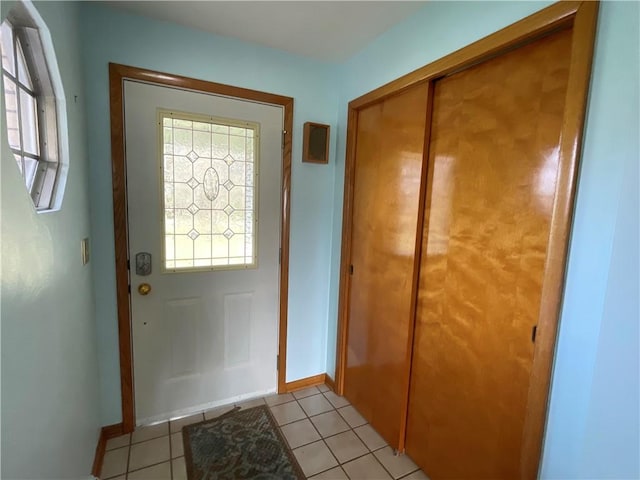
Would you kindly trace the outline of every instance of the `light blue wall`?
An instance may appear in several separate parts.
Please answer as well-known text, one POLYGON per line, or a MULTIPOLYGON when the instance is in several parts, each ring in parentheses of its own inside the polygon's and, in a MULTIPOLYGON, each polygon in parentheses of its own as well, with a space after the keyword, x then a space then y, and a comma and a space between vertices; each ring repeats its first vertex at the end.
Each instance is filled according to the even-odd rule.
MULTIPOLYGON (((343 65, 336 66, 115 11, 93 4, 46 2, 37 5, 52 33, 68 99, 78 94, 78 103, 68 102, 71 160, 67 191, 61 212, 36 216, 23 189, 2 133, 2 178, 2 476, 9 478, 82 477, 89 471, 99 426, 120 421, 120 401, 112 222, 107 63, 111 61, 287 95, 295 97, 291 252, 288 381, 335 369, 335 342, 347 101, 461 47, 546 6, 539 2, 432 2, 414 16, 384 34, 343 65), (332 147, 337 153, 327 167, 300 163, 301 124, 308 120, 332 124, 332 147), (89 234, 89 200, 91 204, 92 271, 79 263, 79 240, 89 234), (100 380, 98 388, 92 294, 94 280, 100 380), (86 96, 83 88, 78 46, 82 46, 86 96), (90 160, 83 140, 87 123, 90 160), (78 7, 84 27, 78 38, 78 7), (103 401, 99 423, 98 392, 103 401)), ((547 430, 542 478, 639 478, 638 409, 638 132, 639 74, 638 3, 602 3, 592 88, 547 430)), ((2 2, 3 19, 11 3, 2 2)))
MULTIPOLYGON (((325 371, 334 375, 336 326, 347 103, 354 98, 543 8, 548 2, 435 2, 378 38, 343 65, 335 66, 248 44, 126 14, 95 5, 84 5, 84 58, 89 102, 92 202, 96 296, 104 423, 117 422, 120 416, 113 254, 107 82, 107 62, 112 61, 288 95, 296 98, 294 138, 288 381, 325 371), (300 125, 307 119, 333 124, 332 145, 336 152, 328 167, 300 164, 300 125)), ((637 213, 638 109, 638 4, 606 2, 602 4, 587 128, 554 374, 542 472, 543 478, 583 478, 587 476, 638 477, 637 267, 637 213)))
MULTIPOLYGON (((640 287, 638 279, 640 214, 638 210, 639 197, 638 192, 639 164, 637 152, 627 152, 620 194, 620 202, 612 248, 612 256, 594 371, 591 402, 589 406, 582 458, 584 462, 580 471, 583 477, 590 476, 600 478, 640 478, 638 455, 640 448, 638 433, 640 401, 639 386, 640 374, 638 364, 639 340, 639 305, 638 294, 640 287)), ((638 116, 627 116, 629 123, 628 128, 639 131, 638 116)), ((636 82, 635 102, 637 106, 638 98, 636 82)), ((636 48, 636 58, 640 55, 636 48)))
MULTIPOLYGON (((68 180, 61 210, 54 213, 36 214, 22 182, 17 166, 9 149, 6 134, 4 104, 1 112, 1 230, 2 246, 1 379, 2 393, 1 426, 2 478, 17 479, 87 478, 91 468, 100 425, 95 327, 93 317, 92 279, 89 266, 81 266, 80 240, 89 236, 88 160, 85 144, 84 94, 78 46, 78 13, 76 4, 47 2, 35 4, 50 30, 66 94, 70 151, 68 180)), ((12 4, 2 1, 3 20, 12 4)))
MULTIPOLYGON (((108 81, 108 62, 120 63, 295 97, 294 122, 291 217, 290 273, 287 381, 325 372, 327 344, 326 326, 328 311, 332 210, 335 158, 326 166, 301 163, 301 126, 306 120, 336 125, 336 67, 278 51, 121 12, 85 2, 82 7, 84 28, 82 37, 88 104, 92 226, 94 257, 94 280, 96 288, 96 309, 101 375, 101 395, 104 400, 102 421, 106 424, 121 421, 114 260, 108 81)), ((332 152, 335 148, 335 135, 332 139, 332 152)))
MULTIPOLYGON (((556 479, 611 478, 636 478, 640 476, 638 461, 638 196, 638 95, 639 75, 638 2, 602 2, 594 69, 567 277, 553 381, 542 468, 542 478, 556 479)), ((366 48, 343 65, 340 72, 341 86, 339 107, 336 182, 334 189, 338 200, 334 210, 332 264, 328 338, 335 338, 336 327, 341 225, 341 206, 344 172, 346 109, 348 101, 459 48, 546 6, 539 2, 430 2, 418 13, 379 37, 366 48)), ((329 341, 326 370, 332 375, 335 369, 335 344, 329 341)))
POLYGON ((639 4, 635 2, 604 2, 601 6, 582 163, 562 316, 557 347, 542 474, 546 478, 640 478, 639 433, 638 304, 638 192, 640 72, 639 4))

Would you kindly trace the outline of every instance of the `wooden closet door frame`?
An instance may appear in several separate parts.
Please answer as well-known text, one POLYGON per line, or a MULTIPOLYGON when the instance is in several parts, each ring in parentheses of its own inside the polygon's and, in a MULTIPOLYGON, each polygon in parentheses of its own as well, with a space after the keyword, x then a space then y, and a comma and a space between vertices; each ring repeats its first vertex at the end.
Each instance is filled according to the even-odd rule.
MULTIPOLYGON (((339 302, 335 384, 337 393, 343 394, 347 352, 350 292, 349 267, 351 260, 356 138, 358 115, 360 110, 420 82, 433 82, 439 78, 464 69, 528 43, 559 29, 572 27, 573 31, 569 74, 565 107, 561 131, 558 175, 543 282, 540 313, 538 320, 523 439, 521 477, 536 478, 538 473, 547 409, 554 352, 565 277, 566 262, 584 125, 599 5, 597 1, 561 1, 484 38, 395 80, 350 102, 348 112, 339 302)), ((406 376, 404 380, 405 404, 399 450, 404 450, 415 315, 417 297, 418 265, 415 266, 413 290, 414 294, 407 355, 406 376)), ((420 198, 417 231, 422 236, 424 214, 424 198, 420 198)), ((419 259, 421 242, 416 241, 415 259, 419 259)), ((430 126, 429 122, 424 144, 428 147, 430 126)), ((424 185, 427 171, 424 165, 422 180, 424 185)), ((428 158, 428 148, 424 148, 424 159, 428 158)), ((421 195, 425 196, 425 186, 421 185, 421 195)))

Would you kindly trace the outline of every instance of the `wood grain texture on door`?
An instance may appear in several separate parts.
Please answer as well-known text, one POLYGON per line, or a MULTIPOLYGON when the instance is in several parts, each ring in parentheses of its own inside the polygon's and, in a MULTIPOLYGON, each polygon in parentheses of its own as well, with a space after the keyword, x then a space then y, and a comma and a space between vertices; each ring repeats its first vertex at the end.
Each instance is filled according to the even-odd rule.
POLYGON ((533 353, 532 330, 538 319, 558 169, 558 154, 571 52, 572 30, 563 30, 435 82, 432 123, 428 159, 428 178, 410 390, 406 450, 431 479, 520 479, 522 442, 533 353))
POLYGON ((406 395, 407 349, 410 322, 416 235, 425 132, 428 86, 424 82, 363 109, 358 112, 351 256, 353 271, 351 278, 345 378, 345 395, 391 446, 398 447, 406 395))

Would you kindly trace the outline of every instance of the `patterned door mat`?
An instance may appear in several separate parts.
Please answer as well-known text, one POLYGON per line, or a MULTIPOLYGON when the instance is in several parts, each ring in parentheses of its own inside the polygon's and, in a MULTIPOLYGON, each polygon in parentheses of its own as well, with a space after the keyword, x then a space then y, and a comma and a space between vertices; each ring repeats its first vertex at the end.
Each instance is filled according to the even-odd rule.
POLYGON ((216 418, 183 427, 184 449, 188 480, 239 480, 243 479, 264 480, 301 480, 306 479, 302 471, 267 406, 260 406, 244 410, 235 409, 216 418))

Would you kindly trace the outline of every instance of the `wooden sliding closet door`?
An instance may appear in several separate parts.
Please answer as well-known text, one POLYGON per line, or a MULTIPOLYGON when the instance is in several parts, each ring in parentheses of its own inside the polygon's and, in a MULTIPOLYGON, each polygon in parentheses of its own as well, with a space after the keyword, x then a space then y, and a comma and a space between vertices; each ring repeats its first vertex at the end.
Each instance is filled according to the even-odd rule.
POLYGON ((572 32, 569 28, 434 82, 432 123, 428 159, 428 176, 407 427, 406 450, 431 479, 521 479, 523 435, 534 347, 532 332, 538 320, 559 161, 558 153, 571 55, 572 32))
POLYGON ((398 446, 406 395, 409 327, 419 201, 426 118, 427 84, 422 83, 360 110, 357 119, 351 258, 350 298, 344 394, 391 446, 398 446))

